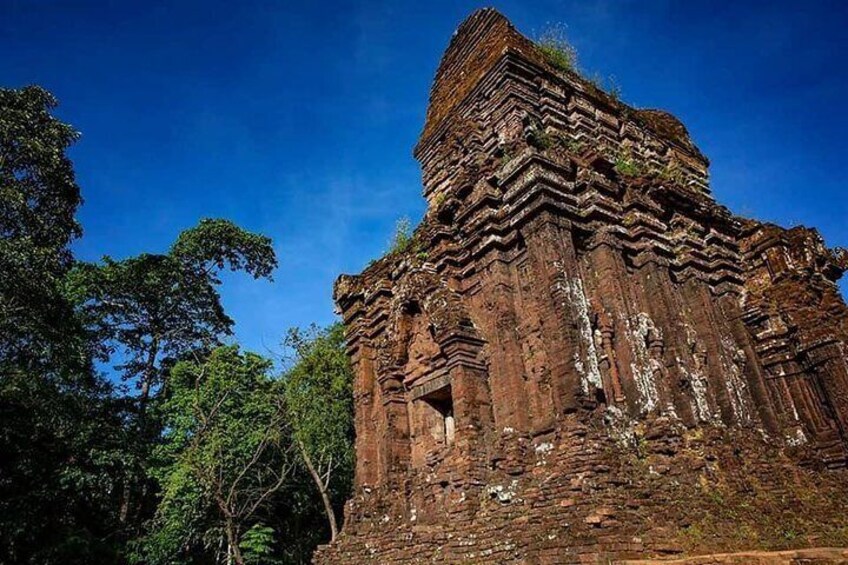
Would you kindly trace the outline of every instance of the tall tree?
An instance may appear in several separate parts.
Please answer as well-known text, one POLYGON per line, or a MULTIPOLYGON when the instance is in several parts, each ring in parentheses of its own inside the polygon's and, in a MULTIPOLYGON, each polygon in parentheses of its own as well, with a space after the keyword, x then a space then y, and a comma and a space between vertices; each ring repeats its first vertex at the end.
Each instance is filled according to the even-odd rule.
POLYGON ((102 353, 106 356, 121 348, 123 360, 120 366, 124 379, 135 382, 139 390, 139 408, 143 415, 152 390, 162 383, 165 373, 162 360, 179 358, 187 352, 201 348, 208 349, 219 343, 220 338, 231 333, 233 322, 224 312, 217 289, 221 270, 243 271, 257 278, 270 278, 277 262, 270 238, 245 231, 226 219, 204 219, 196 227, 183 231, 167 254, 145 254, 119 261, 106 257, 101 264, 77 265, 71 277, 74 295, 82 305, 83 315, 102 338, 106 348, 102 353))
POLYGON ((291 438, 285 422, 284 401, 277 382, 269 376, 270 362, 254 354, 240 352, 236 346, 215 348, 206 360, 178 362, 171 372, 167 396, 161 406, 166 431, 162 445, 156 449, 157 464, 153 470, 161 484, 163 496, 141 555, 150 563, 169 563, 203 551, 214 554, 217 547, 223 548, 228 563, 244 564, 248 561, 244 548, 260 553, 257 543, 268 536, 268 530, 259 523, 259 517, 269 508, 273 495, 292 480, 291 438))
POLYGON ((70 306, 62 295, 61 280, 73 262, 69 243, 81 234, 81 228, 74 216, 82 198, 66 150, 80 135, 70 126, 60 121, 51 114, 58 101, 48 92, 36 85, 20 89, 0 89, 0 373, 36 370, 42 373, 53 372, 74 362, 84 365, 85 357, 81 357, 79 336, 70 306))
POLYGON ((89 335, 84 332, 64 287, 64 279, 74 260, 68 245, 82 232, 74 214, 82 200, 66 150, 78 137, 76 130, 51 115, 57 103, 53 96, 37 86, 18 90, 0 89, 0 455, 0 563, 107 563, 118 559, 120 537, 115 527, 116 489, 124 472, 122 410, 119 402, 111 397, 111 388, 92 370, 89 335))
POLYGON ((296 353, 296 363, 287 373, 284 381, 288 409, 294 437, 300 458, 320 495, 331 533, 331 540, 335 540, 339 530, 337 511, 345 501, 350 491, 353 466, 353 425, 352 372, 346 352, 343 326, 337 323, 322 331, 314 326, 305 331, 294 329, 289 331, 286 342, 296 353))
POLYGON ((78 312, 92 333, 98 336, 99 355, 106 360, 119 350, 121 362, 118 366, 125 381, 133 382, 139 390, 131 425, 136 437, 128 454, 128 467, 132 470, 122 488, 119 518, 120 523, 141 522, 145 509, 150 507, 152 489, 145 471, 151 452, 161 430, 161 424, 149 418, 148 407, 152 394, 165 382, 169 366, 194 351, 207 351, 219 344, 222 337, 231 334, 233 322, 224 311, 217 288, 221 283, 221 270, 244 271, 256 278, 270 278, 277 261, 270 239, 247 231, 226 220, 204 219, 196 226, 181 233, 166 254, 145 254, 119 261, 107 257, 99 264, 78 264, 68 276, 68 292, 79 305, 78 312))

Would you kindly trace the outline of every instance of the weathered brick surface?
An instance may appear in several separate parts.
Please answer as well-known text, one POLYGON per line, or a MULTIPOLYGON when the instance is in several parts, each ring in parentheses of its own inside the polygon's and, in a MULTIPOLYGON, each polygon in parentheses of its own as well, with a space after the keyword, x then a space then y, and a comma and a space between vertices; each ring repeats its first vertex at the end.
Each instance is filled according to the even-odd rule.
POLYGON ((650 564, 671 565, 843 565, 848 563, 848 550, 841 548, 816 548, 812 549, 806 549, 770 552, 757 551, 728 554, 712 554, 678 559, 658 560, 628 560, 621 562, 626 565, 646 565, 650 564))
POLYGON ((356 493, 348 505, 342 537, 316 554, 316 562, 593 563, 621 559, 800 548, 848 545, 846 462, 848 418, 848 311, 834 283, 848 266, 848 254, 827 249, 814 229, 777 227, 735 216, 711 198, 707 163, 680 122, 666 112, 629 109, 571 73, 558 72, 498 13, 487 9, 473 14, 456 32, 436 76, 426 126, 416 150, 430 207, 409 248, 381 259, 360 275, 340 277, 334 292, 345 322, 355 375, 356 493))

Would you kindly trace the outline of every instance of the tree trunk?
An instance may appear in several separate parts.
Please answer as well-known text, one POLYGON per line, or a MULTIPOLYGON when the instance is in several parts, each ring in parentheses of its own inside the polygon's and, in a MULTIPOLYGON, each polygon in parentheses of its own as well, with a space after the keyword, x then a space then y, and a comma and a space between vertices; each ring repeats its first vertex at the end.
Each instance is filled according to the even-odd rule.
POLYGON ((298 446, 305 463, 321 495, 325 511, 331 530, 331 542, 335 540, 338 534, 338 528, 335 513, 332 506, 328 491, 328 485, 325 485, 313 464, 302 442, 298 441, 298 446))
POLYGON ((155 372, 155 366, 156 358, 158 354, 159 342, 158 338, 154 338, 151 344, 151 348, 141 378, 141 389, 139 397, 139 407, 140 419, 143 420, 145 415, 153 379, 155 372))
MULTIPOLYGON (((139 399, 138 421, 136 423, 137 428, 141 441, 148 441, 147 435, 148 435, 146 415, 146 409, 148 404, 155 367, 155 361, 158 354, 159 343, 159 339, 154 339, 152 345, 145 368, 141 376, 141 385, 139 399)), ((133 507, 133 498, 135 494, 128 478, 122 488, 121 500, 119 514, 119 523, 126 524, 131 511, 136 511, 133 507)), ((146 495, 146 485, 140 497, 140 501, 143 501, 146 495)))
POLYGON ((121 500, 119 514, 119 522, 122 524, 126 524, 129 513, 130 501, 130 487, 129 482, 126 478, 123 483, 121 496, 121 500))
POLYGON ((244 560, 239 547, 239 542, 237 530, 231 519, 227 519, 225 528, 227 536, 228 546, 228 562, 233 563, 236 565, 244 565, 244 560))

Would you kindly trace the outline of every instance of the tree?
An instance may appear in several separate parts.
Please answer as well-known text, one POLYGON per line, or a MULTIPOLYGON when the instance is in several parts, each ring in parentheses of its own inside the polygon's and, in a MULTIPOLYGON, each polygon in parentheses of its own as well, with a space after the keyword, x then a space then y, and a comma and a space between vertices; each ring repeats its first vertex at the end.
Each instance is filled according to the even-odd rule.
POLYGON ((105 381, 94 371, 91 362, 91 340, 75 314, 74 305, 65 292, 64 279, 74 260, 68 245, 82 233, 74 214, 82 200, 66 150, 79 137, 76 131, 50 114, 58 103, 51 94, 35 85, 18 90, 0 89, 0 455, 0 563, 105 563, 118 561, 120 537, 115 530, 116 488, 124 474, 122 407, 105 381))
POLYGON ((105 357, 121 347, 124 360, 120 366, 124 379, 137 381, 140 411, 144 412, 152 390, 163 382, 163 359, 178 359, 189 351, 210 348, 218 344, 221 337, 231 333, 233 322, 224 312, 217 289, 221 270, 244 271, 256 278, 270 278, 277 261, 269 238, 246 231, 226 220, 204 219, 196 227, 183 231, 167 254, 145 254, 119 261, 106 257, 101 264, 80 264, 71 275, 71 287, 76 298, 81 303, 83 316, 109 346, 103 352, 105 357))
POLYGON ((244 555, 244 546, 262 554, 256 543, 268 537, 268 532, 259 525, 259 516, 269 508, 271 497, 291 480, 293 468, 291 440, 285 421, 285 408, 278 382, 269 376, 270 362, 254 354, 240 352, 236 345, 214 349, 206 360, 179 361, 171 372, 167 396, 161 406, 166 431, 161 446, 156 448, 153 472, 162 486, 162 497, 142 554, 150 563, 166 563, 181 558, 188 548, 202 548, 208 552, 223 547, 228 563, 245 564, 249 558, 244 555))
POLYGON ((117 519, 120 488, 126 473, 126 431, 123 426, 121 401, 112 397, 108 384, 69 388, 32 376, 26 378, 15 376, 0 380, 0 530, 0 563, 64 564, 79 563, 120 563, 121 545, 125 540, 117 519))
POLYGON ((74 215, 81 202, 80 190, 76 183, 72 165, 65 152, 79 135, 71 126, 56 119, 50 112, 58 103, 48 91, 36 86, 20 89, 0 89, 0 376, 18 371, 59 372, 59 368, 84 366, 86 359, 80 347, 82 342, 71 307, 63 297, 61 281, 73 261, 69 245, 82 231, 74 215))
POLYGON ((104 361, 120 350, 121 362, 118 366, 124 380, 134 382, 139 391, 136 401, 133 429, 136 437, 128 454, 128 466, 132 471, 122 489, 119 522, 126 523, 139 516, 149 501, 151 488, 145 470, 153 446, 158 438, 161 426, 149 418, 147 409, 151 396, 165 382, 170 365, 194 351, 207 351, 219 344, 222 337, 231 334, 233 322, 225 313, 217 290, 221 270, 244 271, 256 278, 270 278, 277 262, 270 238, 245 231, 227 220, 204 219, 196 227, 183 231, 166 254, 145 254, 118 261, 106 256, 100 264, 77 264, 67 278, 67 293, 78 306, 77 312, 99 345, 98 354, 104 361))
POLYGON ((335 540, 339 530, 336 512, 350 492, 353 462, 353 424, 352 373, 346 352, 343 325, 336 323, 323 331, 314 326, 305 332, 297 329, 290 330, 286 342, 296 353, 296 362, 285 376, 285 394, 295 442, 302 461, 320 494, 331 533, 331 540, 335 540))

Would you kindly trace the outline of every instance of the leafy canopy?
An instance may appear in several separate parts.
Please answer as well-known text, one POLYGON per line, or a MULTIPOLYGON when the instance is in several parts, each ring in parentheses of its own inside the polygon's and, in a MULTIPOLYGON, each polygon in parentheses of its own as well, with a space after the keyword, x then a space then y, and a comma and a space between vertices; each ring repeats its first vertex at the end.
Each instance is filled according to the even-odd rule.
POLYGON ((69 243, 82 232, 74 215, 82 200, 66 150, 78 137, 78 133, 70 126, 52 116, 51 111, 57 104, 55 98, 43 88, 32 86, 17 90, 0 88, 0 369, 4 373, 20 369, 36 369, 42 372, 57 370, 72 362, 77 365, 84 361, 79 350, 78 329, 74 327, 71 309, 61 293, 61 281, 72 261, 69 243))
POLYGON ((303 442, 313 459, 333 461, 340 466, 351 466, 353 459, 353 429, 352 372, 345 347, 344 328, 339 322, 323 330, 313 326, 305 331, 297 329, 290 330, 286 342, 296 353, 297 362, 286 375, 285 383, 286 399, 295 437, 303 442))
POLYGON ((277 261, 270 239, 247 231, 226 220, 204 219, 195 227, 182 232, 167 254, 145 254, 119 261, 106 257, 101 264, 79 264, 70 276, 69 290, 81 305, 82 314, 106 346, 100 352, 105 359, 118 348, 122 349, 124 361, 119 367, 125 379, 136 379, 145 399, 153 386, 162 382, 164 374, 161 362, 163 358, 178 359, 189 351, 214 347, 221 337, 230 334, 233 322, 225 313, 217 290, 221 270, 243 271, 257 278, 270 278, 277 261))
POLYGON ((291 479, 291 443, 278 382, 269 376, 271 365, 269 361, 255 354, 243 353, 235 346, 215 348, 206 360, 180 361, 172 368, 167 397, 160 406, 165 430, 161 445, 154 452, 155 465, 152 472, 162 487, 162 497, 150 532, 143 545, 143 554, 150 563, 166 563, 178 558, 189 548, 214 554, 217 547, 226 547, 237 563, 245 563, 241 547, 243 542, 254 552, 260 532, 254 530, 245 542, 243 537, 267 509, 273 495, 291 479))
POLYGON ((74 260, 69 245, 82 232, 74 214, 82 200, 66 150, 79 136, 74 129, 51 115, 58 102, 48 92, 38 87, 0 90, 0 431, 0 562, 33 564, 117 562, 120 551, 117 494, 126 474, 124 405, 107 383, 91 367, 90 338, 75 315, 74 305, 64 291, 64 279, 74 260))
POLYGON ((353 442, 354 438, 352 388, 353 375, 345 349, 344 329, 341 324, 335 324, 324 330, 312 326, 305 332, 296 329, 290 330, 286 342, 296 353, 296 363, 285 376, 285 393, 289 416, 301 463, 309 473, 321 496, 331 533, 331 539, 335 539, 339 529, 336 514, 350 492, 354 459, 353 442))

